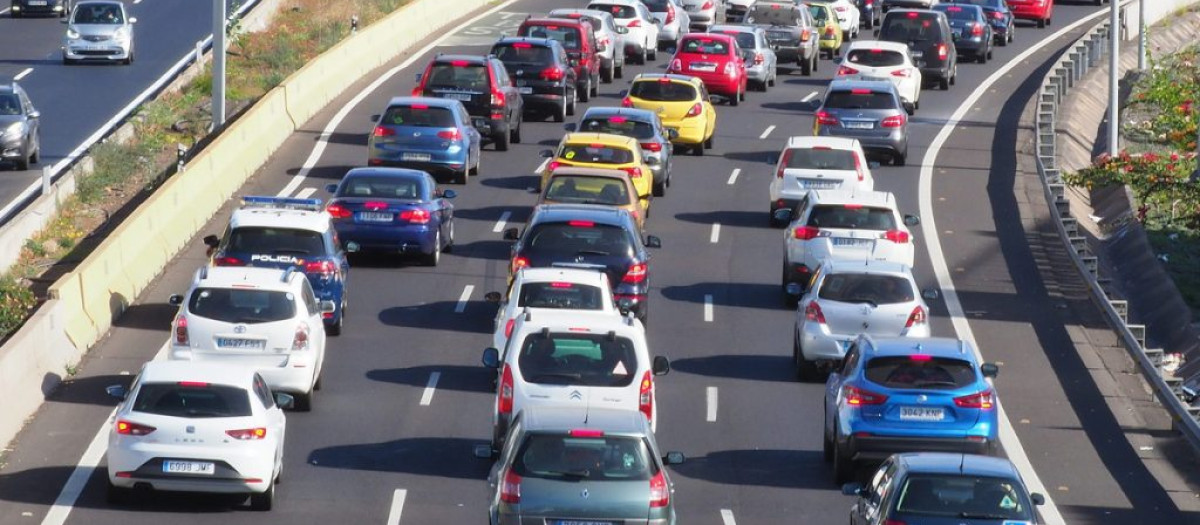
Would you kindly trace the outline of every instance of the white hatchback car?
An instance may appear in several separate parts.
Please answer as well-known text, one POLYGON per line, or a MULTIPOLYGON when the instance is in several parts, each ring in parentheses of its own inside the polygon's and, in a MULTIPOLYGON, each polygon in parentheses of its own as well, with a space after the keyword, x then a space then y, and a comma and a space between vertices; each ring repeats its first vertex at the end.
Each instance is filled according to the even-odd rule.
POLYGON ((627 32, 624 36, 625 51, 626 55, 634 58, 634 63, 645 64, 647 60, 657 60, 657 46, 659 39, 659 26, 651 11, 639 0, 595 0, 588 4, 587 9, 611 13, 618 26, 625 28, 627 32))
POLYGON ((107 456, 108 501, 115 504, 127 503, 138 489, 235 494, 250 494, 250 506, 256 510, 271 510, 276 483, 281 474, 286 428, 285 409, 293 402, 291 395, 272 392, 258 373, 247 367, 226 364, 153 361, 144 365, 128 390, 118 384, 107 388, 109 394, 122 400, 115 413, 108 439, 107 456))
POLYGON ((827 260, 814 274, 811 287, 801 299, 797 310, 793 343, 793 358, 799 379, 807 381, 820 379, 820 372, 841 361, 848 348, 860 334, 894 337, 929 337, 928 308, 917 288, 909 266, 887 261, 827 260))
POLYGON ((769 186, 769 216, 772 225, 779 225, 773 216, 777 210, 793 208, 810 190, 842 189, 847 190, 870 191, 874 190, 874 179, 863 149, 858 140, 853 138, 821 136, 799 136, 789 138, 777 161, 769 186))
POLYGON ((528 406, 593 407, 621 408, 640 411, 654 428, 658 411, 655 395, 655 376, 666 374, 670 368, 668 358, 661 356, 651 357, 643 325, 631 315, 622 317, 602 312, 528 310, 519 316, 502 359, 500 349, 486 348, 481 359, 485 367, 499 370, 500 380, 493 412, 493 450, 499 450, 513 417, 528 406))
POLYGON ((63 64, 71 64, 85 60, 94 61, 119 62, 128 65, 134 61, 134 25, 138 19, 130 17, 123 2, 109 0, 90 0, 76 3, 67 21, 67 29, 62 41, 61 49, 63 64))
POLYGON ((311 410, 313 391, 319 387, 326 342, 322 314, 334 310, 332 301, 318 301, 305 275, 291 268, 283 270, 246 267, 203 267, 198 270, 186 295, 172 295, 169 302, 180 307, 173 322, 169 359, 178 361, 223 362, 248 366, 257 370, 272 389, 294 395, 296 408, 302 411, 311 410))
POLYGON ((913 215, 900 215, 894 195, 890 192, 833 190, 812 190, 791 209, 779 209, 775 214, 776 220, 789 223, 784 235, 784 257, 782 273, 782 285, 789 305, 810 285, 812 272, 827 259, 865 262, 871 260, 890 261, 911 267, 914 260, 914 243, 908 227, 919 224, 919 219, 913 215))
POLYGON ((532 268, 526 267, 519 270, 514 277, 505 298, 498 292, 490 292, 484 296, 490 302, 498 303, 499 307, 494 322, 493 347, 501 350, 505 348, 519 316, 528 310, 552 309, 557 310, 576 310, 592 312, 604 312, 616 316, 623 315, 613 297, 611 286, 606 273, 592 270, 548 267, 544 268, 532 268))
POLYGON ((841 62, 835 76, 839 78, 853 78, 865 80, 887 80, 893 83, 903 102, 907 105, 911 105, 912 112, 919 108, 922 82, 922 75, 920 69, 913 61, 907 44, 896 42, 872 40, 859 40, 851 43, 843 53, 841 62))

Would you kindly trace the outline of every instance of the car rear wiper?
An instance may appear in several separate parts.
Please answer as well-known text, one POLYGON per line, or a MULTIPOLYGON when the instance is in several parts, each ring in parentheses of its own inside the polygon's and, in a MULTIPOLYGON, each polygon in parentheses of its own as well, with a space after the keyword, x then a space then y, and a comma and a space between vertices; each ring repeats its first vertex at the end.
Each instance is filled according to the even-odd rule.
POLYGON ((586 249, 584 250, 580 250, 576 252, 576 255, 593 255, 606 256, 611 254, 609 252, 596 250, 586 249))
POLYGON ((581 374, 575 373, 568 373, 563 372, 559 373, 544 373, 533 376, 532 382, 546 382, 555 379, 573 381, 578 381, 582 378, 581 374))
POLYGON ((590 477, 590 470, 584 469, 585 470, 571 471, 546 471, 545 473, 548 475, 558 476, 571 478, 582 479, 590 477))
POLYGON ((1003 514, 991 513, 979 513, 965 512, 959 512, 958 517, 964 519, 981 519, 994 520, 1009 519, 1009 516, 1003 514))
POLYGON ((864 298, 854 297, 856 298, 846 299, 845 302, 858 303, 865 303, 870 305, 871 307, 876 308, 878 307, 878 303, 875 301, 870 299, 864 298))

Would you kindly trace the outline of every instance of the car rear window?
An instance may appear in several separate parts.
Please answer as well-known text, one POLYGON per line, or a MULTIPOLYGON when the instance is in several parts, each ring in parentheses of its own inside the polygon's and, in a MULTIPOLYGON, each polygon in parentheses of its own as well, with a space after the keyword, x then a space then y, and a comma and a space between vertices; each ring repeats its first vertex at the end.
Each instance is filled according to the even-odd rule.
POLYGON ((646 5, 649 10, 653 12, 667 12, 668 8, 666 7, 671 3, 670 0, 642 0, 642 3, 646 5))
POLYGON ((139 389, 133 404, 132 411, 143 413, 186 418, 244 417, 252 415, 248 391, 232 386, 203 383, 171 383, 144 383, 139 389))
POLYGON ((578 50, 581 42, 578 28, 570 26, 554 25, 531 24, 522 26, 519 36, 538 38, 546 38, 558 41, 568 50, 578 50))
POLYGON ((580 126, 580 131, 588 132, 609 133, 640 139, 649 139, 655 136, 654 125, 648 122, 632 120, 622 116, 614 116, 610 117, 590 118, 583 121, 580 126))
POLYGON ((244 226, 232 230, 226 247, 226 251, 259 254, 306 256, 321 255, 325 253, 323 237, 321 233, 309 230, 282 228, 244 226))
POLYGON ((457 127, 451 109, 440 107, 431 107, 427 105, 416 104, 404 106, 390 106, 380 119, 380 125, 418 127, 450 128, 457 127))
POLYGON ((810 14, 818 25, 824 25, 828 18, 828 9, 822 4, 817 4, 815 5, 810 5, 809 8, 810 14))
POLYGON ((723 33, 734 38, 740 48, 744 49, 756 49, 756 39, 754 33, 737 31, 733 30, 723 31, 723 33))
POLYGON ((870 302, 876 305, 906 303, 915 300, 915 294, 910 281, 902 277, 889 275, 854 273, 845 274, 831 274, 825 278, 819 292, 819 298, 838 302, 863 303, 870 302))
POLYGON ((954 0, 955 3, 977 5, 986 9, 993 9, 998 10, 1002 9, 1004 0, 954 0))
POLYGON ((623 387, 631 384, 639 367, 633 343, 629 338, 606 335, 575 332, 538 332, 527 336, 518 355, 518 364, 522 378, 528 383, 609 387, 623 387))
POLYGON ((188 306, 188 312, 192 315, 227 323, 252 324, 281 321, 293 318, 295 314, 295 298, 290 292, 231 288, 196 288, 191 295, 188 306))
POLYGON ((849 63, 872 67, 885 67, 902 65, 905 63, 903 54, 891 50, 877 49, 856 49, 846 53, 846 59, 849 63))
POLYGON ((865 376, 868 381, 890 388, 907 389, 953 389, 960 388, 973 384, 976 380, 976 373, 971 363, 965 360, 950 358, 933 357, 926 354, 920 354, 913 356, 888 356, 871 358, 865 365, 865 376))
POLYGON ((895 510, 906 515, 917 516, 943 517, 957 521, 967 519, 1022 520, 1032 520, 1030 505, 1016 480, 1001 478, 965 475, 952 476, 913 474, 904 481, 897 498, 895 510))
POLYGON ((730 51, 730 47, 726 41, 711 38, 701 37, 686 38, 679 51, 679 52, 689 54, 722 55, 727 55, 730 51))
POLYGON ((587 9, 608 12, 616 19, 628 19, 637 17, 637 10, 633 7, 624 5, 601 3, 593 3, 588 5, 587 9))
POLYGON ((794 5, 779 3, 768 3, 758 2, 752 8, 747 18, 752 18, 755 24, 764 25, 779 25, 792 26, 797 25, 797 21, 801 16, 794 5))
POLYGON ((949 19, 956 20, 973 20, 977 19, 976 13, 974 7, 968 7, 952 5, 937 5, 934 9, 944 12, 949 19))
POLYGON ((513 464, 513 472, 522 477, 576 482, 585 480, 598 481, 648 481, 656 472, 657 468, 644 441, 636 437, 616 436, 578 437, 562 434, 530 433, 518 451, 513 464))
POLYGON ((599 287, 569 282, 527 282, 522 285, 519 293, 517 307, 525 307, 588 310, 601 310, 603 306, 603 292, 599 287))
POLYGON ((824 103, 824 108, 839 109, 868 109, 872 110, 889 109, 897 109, 897 103, 894 97, 890 92, 882 91, 873 91, 866 89, 857 89, 853 90, 838 90, 829 92, 824 103))
POLYGON ((381 177, 356 175, 343 180, 338 189, 336 196, 340 197, 363 198, 369 197, 395 199, 422 199, 422 183, 416 179, 396 177, 381 177))
POLYGON ((936 22, 938 17, 932 12, 919 12, 911 11, 904 14, 888 15, 885 19, 879 35, 880 40, 904 42, 915 42, 941 39, 940 27, 936 22))
POLYGON ((692 101, 698 97, 694 86, 680 82, 669 81, 663 82, 656 79, 636 81, 631 88, 630 95, 644 100, 668 102, 677 102, 692 101))
POLYGON ((596 144, 565 144, 559 153, 558 157, 572 162, 577 162, 601 164, 625 164, 633 162, 634 158, 633 153, 627 149, 596 144))
POLYGON ((852 171, 856 169, 856 154, 850 150, 826 148, 796 148, 785 150, 783 166, 786 168, 799 169, 826 170, 837 170, 852 171))
POLYGON ((816 205, 809 216, 807 225, 819 228, 831 228, 886 231, 896 228, 895 219, 891 210, 887 208, 867 207, 855 205, 816 205))
POLYGON ((454 63, 436 63, 431 67, 426 87, 430 89, 459 89, 483 92, 489 90, 489 80, 487 67, 482 64, 455 65, 454 63))
POLYGON ((572 203, 597 204, 619 206, 629 205, 632 201, 625 181, 609 177, 597 177, 577 175, 552 176, 546 192, 546 198, 555 202, 572 203))
POLYGON ((583 221, 543 223, 535 226, 529 236, 528 247, 541 253, 613 255, 624 255, 632 253, 631 239, 627 231, 617 226, 597 224, 583 221))
POLYGON ((497 44, 492 48, 491 53, 497 56, 500 60, 506 64, 546 64, 554 62, 553 52, 550 48, 543 45, 537 45, 521 42, 515 43, 497 44))

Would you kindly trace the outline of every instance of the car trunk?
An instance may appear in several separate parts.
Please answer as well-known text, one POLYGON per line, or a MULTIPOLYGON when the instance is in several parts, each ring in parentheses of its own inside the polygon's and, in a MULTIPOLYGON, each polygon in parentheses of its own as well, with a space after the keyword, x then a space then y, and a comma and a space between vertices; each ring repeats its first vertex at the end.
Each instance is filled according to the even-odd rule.
POLYGON ((650 513, 649 497, 650 487, 648 480, 605 480, 601 481, 552 479, 526 477, 521 480, 521 513, 524 523, 534 523, 529 518, 548 518, 545 523, 558 523, 553 520, 595 520, 601 523, 624 524, 626 520, 637 522, 647 519, 650 513))
POLYGON ((352 214, 350 217, 337 221, 351 221, 357 225, 398 226, 406 226, 412 224, 424 224, 430 221, 417 222, 411 221, 411 215, 414 210, 425 210, 424 205, 418 201, 395 199, 384 199, 365 197, 340 197, 330 203, 339 205, 352 214))
MULTIPOLYGON (((938 431, 960 431, 965 432, 971 429, 978 422, 980 410, 959 408, 954 401, 956 391, 941 391, 934 389, 915 389, 911 390, 892 390, 885 404, 863 407, 863 417, 886 428, 890 426, 907 431, 931 430, 938 431)), ((945 437, 958 437, 947 434, 945 437)))
POLYGON ((805 169, 788 168, 784 170, 782 192, 800 193, 811 190, 846 189, 854 185, 857 180, 857 173, 853 171, 805 169))
POLYGON ((869 302, 832 301, 823 299, 818 301, 827 325, 831 332, 838 334, 863 334, 886 336, 897 336, 902 333, 912 312, 912 303, 900 303, 875 305, 869 302))
POLYGON ((249 323, 245 324, 216 321, 191 314, 188 318, 188 334, 192 347, 192 359, 199 361, 234 361, 238 363, 258 367, 277 367, 286 364, 292 345, 297 322, 293 319, 261 323, 249 323))

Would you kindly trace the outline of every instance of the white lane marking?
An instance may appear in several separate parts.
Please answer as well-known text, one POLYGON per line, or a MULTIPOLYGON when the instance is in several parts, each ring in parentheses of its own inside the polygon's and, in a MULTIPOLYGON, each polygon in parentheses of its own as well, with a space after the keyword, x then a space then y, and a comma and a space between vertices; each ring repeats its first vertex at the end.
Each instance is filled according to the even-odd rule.
POLYGON ((710 243, 718 243, 719 240, 720 228, 721 227, 720 223, 714 223, 712 226, 712 230, 710 236, 710 243))
POLYGON ((732 185, 735 184, 737 179, 741 172, 740 168, 733 169, 729 178, 727 182, 728 185, 732 185))
POLYGON ((322 157, 332 135, 348 115, 351 110, 358 105, 368 96, 399 72, 417 61, 426 59, 425 55, 446 39, 479 20, 494 13, 515 2, 517 0, 506 0, 485 12, 443 32, 442 36, 414 53, 407 59, 398 65, 388 70, 358 93, 339 110, 324 128, 314 147, 299 171, 277 195, 282 197, 291 194, 300 185, 322 157))
POLYGON ((20 81, 28 75, 33 72, 33 68, 27 68, 22 71, 13 77, 13 81, 20 81))
POLYGON ((474 285, 466 285, 459 299, 455 308, 455 313, 460 313, 464 312, 467 304, 474 289, 474 285))
POLYGON ((810 101, 818 95, 818 91, 812 91, 802 99, 801 98, 801 102, 806 103, 810 101))
POLYGON ((1 10, 0 9, 0 14, 4 14, 9 12, 10 10, 10 8, 5 8, 1 10))
POLYGON ((713 322, 713 296, 710 294, 706 294, 704 298, 704 314, 703 312, 705 322, 713 322))
MULTIPOLYGON (((941 129, 927 150, 921 164, 919 183, 919 201, 923 232, 935 274, 955 330, 959 337, 966 340, 972 345, 977 358, 982 362, 983 358, 958 296, 942 250, 932 206, 931 190, 934 166, 942 147, 954 131, 958 124, 982 96, 998 81, 1033 54, 1053 43, 1063 35, 1108 13, 1107 9, 1084 17, 1068 25, 1022 52, 999 68, 979 85, 956 110, 941 129)), ((1029 486, 1030 491, 1042 493, 1046 498, 1045 505, 1038 508, 1049 525, 1065 524, 1064 519, 1033 467, 1025 450, 1014 430, 1002 403, 997 401, 999 420, 999 437, 1005 451, 1029 486)))
POLYGON ((430 374, 428 382, 422 394, 420 401, 420 406, 427 406, 431 403, 441 372, 435 371, 430 374))
POLYGON ((540 177, 543 173, 551 159, 547 158, 534 170, 533 174, 540 177))
POLYGON ((137 5, 141 3, 143 1, 141 0, 134 0, 133 3, 135 5, 137 5))
POLYGON ((759 137, 759 139, 766 139, 776 127, 775 125, 769 125, 759 137))
POLYGON ((724 525, 736 525, 736 523, 732 510, 728 509, 721 509, 720 512, 723 524, 724 525))
POLYGON ((510 211, 504 211, 501 215, 497 221, 493 228, 493 233, 498 233, 502 232, 512 214, 510 211))
POLYGON ((389 512, 387 525, 398 525, 400 522, 402 512, 406 497, 406 490, 402 489, 396 489, 394 492, 391 506, 389 512))
POLYGON ((718 398, 718 388, 714 386, 706 387, 706 422, 715 422, 717 418, 718 398))
POLYGON ((304 199, 308 198, 314 194, 318 190, 313 187, 309 187, 301 190, 296 194, 296 198, 304 199))

